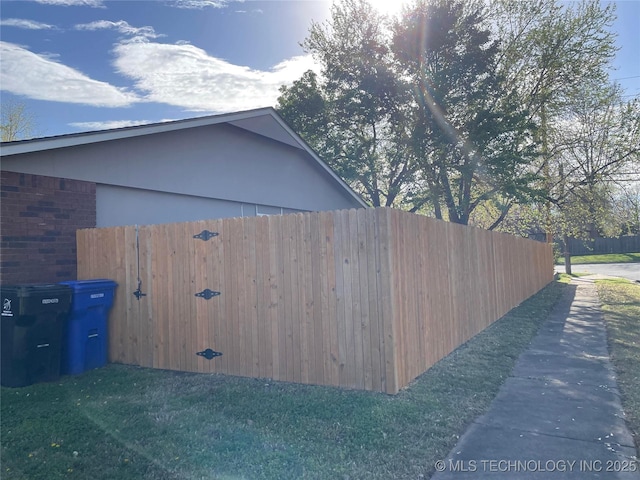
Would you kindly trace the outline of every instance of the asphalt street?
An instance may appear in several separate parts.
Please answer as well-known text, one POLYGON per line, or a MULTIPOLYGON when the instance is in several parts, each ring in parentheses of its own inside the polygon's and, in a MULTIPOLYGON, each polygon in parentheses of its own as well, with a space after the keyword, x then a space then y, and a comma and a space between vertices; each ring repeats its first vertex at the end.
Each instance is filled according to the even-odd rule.
MULTIPOLYGON (((626 278, 632 281, 640 282, 640 263, 615 263, 611 264, 584 264, 572 265, 572 273, 587 273, 618 277, 626 278)), ((554 270, 558 273, 564 273, 565 269, 564 265, 556 265, 554 270)))

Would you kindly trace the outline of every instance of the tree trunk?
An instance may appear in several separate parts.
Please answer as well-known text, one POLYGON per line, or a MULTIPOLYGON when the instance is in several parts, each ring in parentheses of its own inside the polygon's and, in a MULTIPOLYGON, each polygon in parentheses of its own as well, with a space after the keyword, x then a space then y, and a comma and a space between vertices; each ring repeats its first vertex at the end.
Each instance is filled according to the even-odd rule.
POLYGON ((568 247, 569 243, 569 238, 566 236, 564 236, 564 249, 565 269, 565 273, 572 276, 571 261, 571 254, 568 247))
MULTIPOLYGON (((551 193, 551 184, 549 160, 549 156, 547 130, 547 120, 545 104, 542 104, 540 111, 540 122, 541 122, 539 134, 541 134, 543 163, 542 172, 544 180, 544 187, 547 197, 550 197, 551 193)), ((546 235, 546 242, 550 244, 553 243, 553 229, 551 215, 551 202, 548 198, 545 203, 544 212, 545 217, 544 219, 546 235)))

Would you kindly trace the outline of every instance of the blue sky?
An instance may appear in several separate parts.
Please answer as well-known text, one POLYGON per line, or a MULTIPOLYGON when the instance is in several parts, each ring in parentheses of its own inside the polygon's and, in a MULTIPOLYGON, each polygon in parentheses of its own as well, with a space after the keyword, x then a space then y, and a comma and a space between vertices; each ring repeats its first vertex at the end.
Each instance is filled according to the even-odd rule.
MULTIPOLYGON (((2 0, 0 7, 0 84, 2 101, 16 99, 24 102, 35 118, 38 134, 44 136, 184 118, 275 105, 279 85, 291 83, 314 63, 298 44, 306 37, 311 21, 324 21, 329 15, 330 1, 299 0, 291 1, 174 0, 120 1, 94 0, 62 0, 12 1, 2 0)), ((640 94, 640 0, 616 1, 619 18, 615 25, 620 50, 614 63, 617 69, 611 76, 620 81, 629 96, 640 94)))

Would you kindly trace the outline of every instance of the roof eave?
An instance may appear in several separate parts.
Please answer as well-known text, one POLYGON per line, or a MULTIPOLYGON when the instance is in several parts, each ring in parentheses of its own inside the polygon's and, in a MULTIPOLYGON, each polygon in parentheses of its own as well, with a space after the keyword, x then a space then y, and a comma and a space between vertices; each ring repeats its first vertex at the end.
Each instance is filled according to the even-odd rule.
POLYGON ((106 130, 86 132, 11 142, 5 142, 0 145, 0 156, 7 156, 76 146, 153 134, 168 132, 241 120, 257 116, 264 115, 273 111, 272 107, 265 107, 259 109, 180 120, 106 130))
POLYGON ((239 112, 181 120, 107 130, 88 132, 4 143, 0 147, 0 156, 2 157, 84 145, 168 132, 232 122, 265 115, 271 116, 285 131, 301 149, 308 153, 319 166, 329 175, 363 208, 369 207, 356 192, 325 163, 315 152, 296 132, 291 129, 273 107, 265 107, 257 109, 239 112))

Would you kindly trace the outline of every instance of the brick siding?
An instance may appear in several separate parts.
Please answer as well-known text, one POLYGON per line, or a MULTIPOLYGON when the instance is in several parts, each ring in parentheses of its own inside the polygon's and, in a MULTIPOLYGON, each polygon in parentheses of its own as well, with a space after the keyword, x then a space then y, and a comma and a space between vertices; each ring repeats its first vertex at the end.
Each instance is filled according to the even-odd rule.
POLYGON ((0 175, 0 284, 53 283, 68 280, 75 280, 77 274, 75 233, 77 229, 96 227, 96 183, 59 178, 2 171, 0 175))

